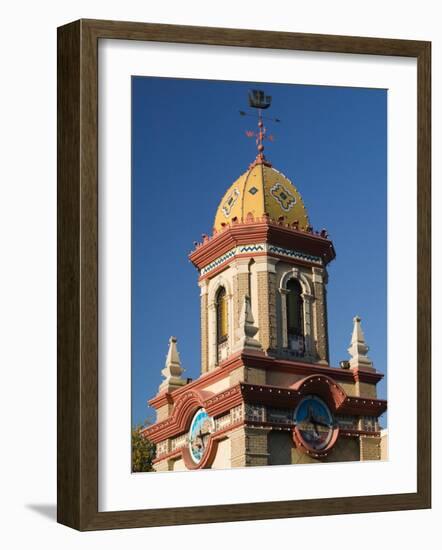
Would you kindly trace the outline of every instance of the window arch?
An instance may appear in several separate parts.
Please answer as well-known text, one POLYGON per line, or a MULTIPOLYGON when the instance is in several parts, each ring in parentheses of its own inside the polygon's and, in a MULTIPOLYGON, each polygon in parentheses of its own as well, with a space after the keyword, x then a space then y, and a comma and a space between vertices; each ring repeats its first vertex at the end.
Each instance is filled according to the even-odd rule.
POLYGON ((220 287, 216 295, 216 310, 217 332, 217 345, 222 344, 228 340, 228 303, 226 290, 224 287, 220 287))
POLYGON ((300 354, 304 353, 304 322, 302 290, 300 282, 296 279, 291 278, 287 283, 286 311, 287 321, 287 342, 290 349, 300 354))

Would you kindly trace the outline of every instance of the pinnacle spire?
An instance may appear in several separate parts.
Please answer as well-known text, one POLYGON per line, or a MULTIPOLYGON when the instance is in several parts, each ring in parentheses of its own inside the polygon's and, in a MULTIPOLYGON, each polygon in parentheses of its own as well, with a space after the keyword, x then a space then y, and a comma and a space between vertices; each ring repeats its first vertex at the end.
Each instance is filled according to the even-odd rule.
POLYGON ((348 351, 351 357, 349 362, 351 368, 373 368, 373 364, 371 360, 367 355, 369 347, 366 343, 361 324, 361 319, 358 315, 353 318, 353 329, 351 341, 348 351))
POLYGON ((161 372, 164 378, 163 382, 159 385, 159 391, 165 390, 169 392, 186 384, 186 380, 180 377, 184 371, 184 370, 181 366, 180 358, 177 346, 177 338, 172 335, 169 339, 169 346, 164 368, 161 372))
POLYGON ((249 296, 245 294, 239 319, 239 326, 236 333, 238 340, 234 347, 238 350, 247 348, 256 349, 261 349, 261 345, 259 341, 254 338, 258 332, 258 328, 255 326, 251 306, 251 301, 249 296))

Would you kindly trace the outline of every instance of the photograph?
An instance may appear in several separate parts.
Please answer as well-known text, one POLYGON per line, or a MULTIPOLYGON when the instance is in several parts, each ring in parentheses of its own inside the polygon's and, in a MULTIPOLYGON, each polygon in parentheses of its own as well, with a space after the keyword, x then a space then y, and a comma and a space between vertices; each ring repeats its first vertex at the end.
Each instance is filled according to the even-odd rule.
POLYGON ((131 338, 132 472, 162 472, 290 465, 311 467, 326 462, 388 461, 387 365, 387 89, 278 83, 252 82, 135 76, 131 78, 131 144, 132 166, 131 199, 131 338))
POLYGON ((440 113, 442 83, 440 5, 430 1, 350 3, 346 0, 299 2, 245 0, 219 4, 200 0, 33 2, 3 4, 3 103, 2 214, 2 338, 3 498, 3 549, 120 550, 126 546, 186 550, 204 542, 213 550, 272 550, 277 545, 312 546, 312 533, 321 534, 329 550, 340 550, 346 540, 360 550, 411 549, 440 538, 442 445, 440 436, 442 371, 431 359, 442 355, 440 300, 442 217, 432 214, 442 202, 442 119, 440 113))

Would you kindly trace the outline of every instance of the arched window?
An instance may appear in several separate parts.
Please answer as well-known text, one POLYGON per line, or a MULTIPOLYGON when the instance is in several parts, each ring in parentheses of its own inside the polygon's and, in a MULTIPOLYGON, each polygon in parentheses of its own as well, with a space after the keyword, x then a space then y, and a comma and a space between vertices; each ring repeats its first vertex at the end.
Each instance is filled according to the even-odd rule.
POLYGON ((227 296, 225 288, 221 287, 218 291, 216 297, 217 328, 217 343, 220 344, 226 342, 228 338, 228 307, 227 296))
POLYGON ((290 279, 287 284, 286 310, 287 316, 287 325, 288 347, 299 354, 304 353, 304 347, 303 312, 303 306, 302 289, 298 280, 294 279, 290 279))

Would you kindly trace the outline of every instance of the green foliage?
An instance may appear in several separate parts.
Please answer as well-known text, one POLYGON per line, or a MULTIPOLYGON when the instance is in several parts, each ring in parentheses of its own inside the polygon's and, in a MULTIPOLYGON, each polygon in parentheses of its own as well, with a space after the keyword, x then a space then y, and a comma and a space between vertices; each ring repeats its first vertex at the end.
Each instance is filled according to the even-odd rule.
POLYGON ((142 425, 138 425, 132 428, 132 472, 146 472, 153 471, 152 465, 152 461, 155 457, 156 449, 154 444, 141 434, 143 427, 142 425))

